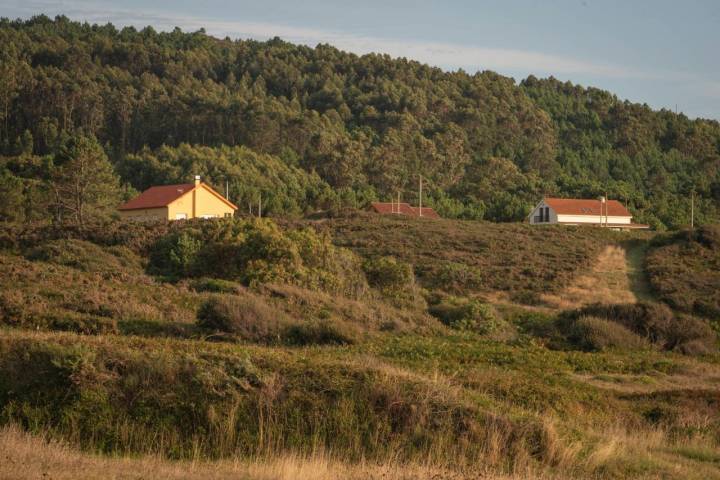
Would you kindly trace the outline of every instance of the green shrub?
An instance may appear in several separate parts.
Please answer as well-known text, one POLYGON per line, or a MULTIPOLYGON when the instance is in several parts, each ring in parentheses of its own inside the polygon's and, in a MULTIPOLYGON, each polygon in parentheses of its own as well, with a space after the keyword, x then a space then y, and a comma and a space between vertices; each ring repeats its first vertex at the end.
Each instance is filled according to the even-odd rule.
POLYGON ((569 336, 571 341, 580 349, 590 351, 602 351, 610 349, 623 349, 627 350, 647 348, 649 343, 641 337, 619 323, 590 316, 584 316, 577 319, 574 325, 573 331, 569 336))
POLYGON ((200 279, 195 279, 190 282, 190 288, 195 291, 200 292, 225 293, 237 293, 240 287, 234 282, 213 278, 198 278, 200 279))
POLYGON ((250 341, 271 341, 279 336, 281 327, 290 323, 285 314, 281 311, 269 305, 259 296, 247 292, 242 295, 218 295, 214 296, 201 305, 197 313, 197 326, 205 330, 230 335, 237 338, 250 341))
POLYGON ((495 310, 491 305, 475 299, 468 299, 453 297, 447 297, 442 301, 434 305, 429 308, 429 313, 439 319, 440 321, 454 329, 471 331, 482 334, 492 333, 498 330, 503 322, 499 319, 495 310))
POLYGON ((549 339, 558 336, 558 331, 555 317, 544 313, 522 309, 505 314, 505 318, 522 332, 537 337, 549 339))
POLYGON ((195 231, 185 231, 172 233, 159 239, 151 252, 150 259, 151 271, 165 275, 176 276, 185 276, 189 275, 193 272, 202 243, 197 237, 199 233, 195 231))
POLYGON ((673 313, 667 306, 659 303, 642 302, 635 304, 602 304, 598 303, 585 306, 573 314, 574 318, 585 316, 592 316, 611 320, 620 324, 646 338, 653 343, 665 344, 668 340, 667 336, 672 331, 672 325, 675 320, 673 313))
POLYGON ((409 264, 399 261, 395 258, 390 256, 384 256, 371 259, 364 262, 363 267, 370 286, 377 288, 382 291, 392 291, 401 290, 406 288, 413 283, 414 278, 412 268, 409 264))
POLYGON ((297 229, 283 229, 271 220, 244 220, 235 219, 216 222, 205 222, 185 231, 172 233, 162 238, 156 243, 150 258, 151 271, 158 274, 180 277, 211 277, 240 282, 245 285, 254 286, 270 283, 289 284, 351 296, 363 296, 367 286, 359 267, 359 259, 349 251, 335 247, 327 235, 320 235, 313 228, 297 229))
POLYGON ((355 332, 348 328, 336 322, 329 320, 321 320, 319 321, 296 323, 289 326, 283 331, 283 339, 285 343, 295 346, 318 345, 343 345, 355 343, 355 332))
POLYGON ((419 291, 416 284, 412 266, 393 257, 388 256, 370 258, 364 262, 362 267, 364 271, 369 285, 379 291, 383 296, 400 304, 411 304, 416 303, 420 300, 419 291))
POLYGON ((476 290, 481 289, 482 283, 482 276, 479 270, 475 268, 462 263, 450 262, 444 262, 437 271, 431 285, 435 287, 448 292, 461 292, 469 290, 467 289, 476 290))
POLYGON ((709 352, 717 350, 717 336, 708 323, 688 315, 676 315, 664 304, 645 302, 635 304, 592 304, 572 312, 566 312, 558 318, 560 331, 571 332, 580 318, 589 316, 617 323, 641 337, 665 350, 675 350, 683 352, 701 351, 700 345, 709 352))

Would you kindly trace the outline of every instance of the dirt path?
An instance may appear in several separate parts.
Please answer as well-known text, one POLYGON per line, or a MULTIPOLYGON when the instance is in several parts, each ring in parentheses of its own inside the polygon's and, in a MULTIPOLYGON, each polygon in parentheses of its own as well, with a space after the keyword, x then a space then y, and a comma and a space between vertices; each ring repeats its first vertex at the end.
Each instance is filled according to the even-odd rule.
POLYGON ((651 287, 644 269, 644 261, 647 250, 647 244, 629 244, 626 248, 627 272, 630 282, 630 288, 636 297, 638 301, 650 301, 654 300, 651 287))
POLYGON ((626 248, 616 245, 607 247, 599 256, 593 266, 591 272, 580 276, 560 293, 543 295, 543 301, 550 306, 559 309, 568 309, 577 308, 590 303, 600 302, 605 303, 635 303, 640 300, 646 300, 650 298, 650 289, 645 279, 643 269, 644 247, 640 245, 631 245, 626 248))

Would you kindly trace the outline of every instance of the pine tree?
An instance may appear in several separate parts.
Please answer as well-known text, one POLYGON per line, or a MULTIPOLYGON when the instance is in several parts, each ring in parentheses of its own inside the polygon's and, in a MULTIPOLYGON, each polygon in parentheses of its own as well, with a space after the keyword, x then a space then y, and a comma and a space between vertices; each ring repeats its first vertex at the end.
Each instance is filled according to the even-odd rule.
POLYGON ((55 157, 50 183, 53 199, 53 212, 55 221, 83 224, 92 216, 108 216, 119 203, 120 195, 119 180, 103 149, 94 137, 79 136, 71 137, 64 145, 55 157))

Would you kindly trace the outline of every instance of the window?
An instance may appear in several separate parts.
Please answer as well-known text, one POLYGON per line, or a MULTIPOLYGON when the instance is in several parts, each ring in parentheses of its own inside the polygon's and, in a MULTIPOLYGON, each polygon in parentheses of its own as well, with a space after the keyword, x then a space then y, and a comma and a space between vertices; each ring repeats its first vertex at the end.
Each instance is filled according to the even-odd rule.
POLYGON ((547 207, 544 207, 545 213, 544 218, 545 216, 545 222, 549 222, 550 221, 549 212, 549 207, 545 206, 547 207))
POLYGON ((177 220, 183 220, 187 219, 187 214, 185 213, 176 213, 175 218, 177 220))
POLYGON ((232 217, 232 213, 227 213, 227 211, 224 215, 225 218, 228 218, 232 217))
POLYGON ((215 218, 218 216, 216 215, 203 215, 199 218, 206 219, 210 219, 215 218))

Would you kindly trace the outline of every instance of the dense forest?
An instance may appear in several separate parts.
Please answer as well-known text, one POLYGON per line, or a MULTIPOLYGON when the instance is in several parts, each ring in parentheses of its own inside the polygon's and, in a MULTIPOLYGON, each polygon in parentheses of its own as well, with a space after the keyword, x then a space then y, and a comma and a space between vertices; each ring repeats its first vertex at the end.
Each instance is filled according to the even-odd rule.
POLYGON ((555 80, 530 77, 521 82, 490 72, 448 72, 416 62, 377 54, 359 56, 324 45, 311 48, 273 39, 265 42, 211 38, 202 30, 191 33, 84 24, 61 17, 38 16, 26 21, 0 19, 0 188, 0 220, 25 220, 50 218, 82 220, 93 212, 109 212, 123 198, 156 183, 184 182, 197 173, 219 187, 228 184, 231 199, 244 208, 262 195, 267 213, 295 215, 321 210, 364 206, 372 199, 388 199, 400 192, 404 200, 416 202, 419 176, 424 177, 427 202, 446 216, 501 221, 520 221, 543 194, 593 197, 603 193, 627 203, 637 218, 659 229, 677 228, 689 222, 690 197, 694 191, 698 223, 716 222, 720 216, 720 124, 621 100, 611 93, 555 80), (92 172, 79 182, 79 172, 92 172))

